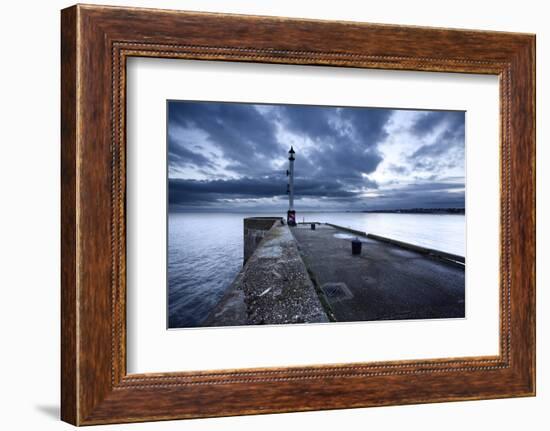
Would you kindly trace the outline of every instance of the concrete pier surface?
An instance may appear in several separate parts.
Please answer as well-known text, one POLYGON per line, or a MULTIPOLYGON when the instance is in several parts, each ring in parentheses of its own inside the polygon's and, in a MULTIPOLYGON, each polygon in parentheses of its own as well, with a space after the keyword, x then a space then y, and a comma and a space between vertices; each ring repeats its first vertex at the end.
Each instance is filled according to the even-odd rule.
POLYGON ((245 243, 249 256, 243 268, 225 294, 206 320, 202 326, 225 326, 329 322, 328 317, 300 256, 289 227, 276 220, 269 222, 257 218, 244 220, 245 236, 253 234, 254 238, 262 238, 258 245, 254 239, 249 244, 245 243), (262 229, 262 223, 267 227, 272 226, 265 233, 258 232, 262 229))
POLYGON ((325 224, 317 224, 314 231, 308 223, 291 228, 300 253, 314 283, 323 296, 328 316, 334 321, 360 321, 439 318, 456 318, 465 317, 465 275, 464 266, 388 242, 373 239, 325 224), (351 255, 351 240, 356 237, 362 241, 362 251, 360 255, 351 255))

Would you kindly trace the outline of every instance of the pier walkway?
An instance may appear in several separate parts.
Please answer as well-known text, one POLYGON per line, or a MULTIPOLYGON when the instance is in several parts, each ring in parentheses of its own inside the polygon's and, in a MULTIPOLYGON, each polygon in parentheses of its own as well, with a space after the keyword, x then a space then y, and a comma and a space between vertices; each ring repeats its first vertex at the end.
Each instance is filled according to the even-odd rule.
POLYGON ((447 262, 417 251, 409 250, 401 246, 369 238, 365 236, 357 236, 363 242, 361 255, 352 255, 350 242, 356 235, 326 224, 317 224, 315 230, 311 230, 310 224, 299 225, 291 229, 293 235, 296 240, 300 254, 316 287, 322 294, 324 306, 328 306, 327 314, 334 321, 355 321, 438 318, 456 318, 465 316, 464 292, 465 286, 465 272, 463 266, 447 262))

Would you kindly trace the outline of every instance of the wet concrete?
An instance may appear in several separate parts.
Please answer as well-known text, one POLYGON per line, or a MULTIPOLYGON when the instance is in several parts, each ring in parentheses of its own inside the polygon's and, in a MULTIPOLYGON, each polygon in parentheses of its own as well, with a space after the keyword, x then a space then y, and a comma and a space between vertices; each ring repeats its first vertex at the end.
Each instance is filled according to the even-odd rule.
POLYGON ((226 326, 325 322, 329 320, 300 255, 289 227, 277 222, 266 234, 222 299, 209 316, 203 326, 226 326))
POLYGON ((332 319, 338 321, 358 321, 437 318, 459 318, 465 316, 465 280, 464 267, 450 264, 422 253, 413 251, 388 243, 362 237, 362 254, 354 257, 351 252, 351 240, 355 235, 324 224, 318 225, 314 231, 307 224, 292 228, 292 232, 297 241, 298 249, 315 283, 324 296, 323 300, 328 306, 328 312, 332 319))

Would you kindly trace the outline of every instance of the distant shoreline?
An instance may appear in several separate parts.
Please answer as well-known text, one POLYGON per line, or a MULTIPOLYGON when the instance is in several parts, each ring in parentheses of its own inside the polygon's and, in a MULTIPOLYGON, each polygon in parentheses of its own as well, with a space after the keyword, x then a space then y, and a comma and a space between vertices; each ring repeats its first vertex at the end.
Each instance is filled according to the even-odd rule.
MULTIPOLYGON (((366 210, 321 210, 317 209, 313 210, 299 210, 298 213, 346 213, 350 214, 373 213, 400 214, 444 214, 465 215, 465 208, 413 208, 411 209, 388 209, 366 210)), ((214 210, 210 209, 168 209, 167 214, 194 214, 192 213, 202 214, 206 213, 211 214, 236 214, 257 215, 266 215, 271 216, 275 214, 285 214, 286 210, 278 209, 280 210, 266 211, 265 210, 257 211, 252 210, 248 211, 224 210, 218 209, 214 210)))
MULTIPOLYGON (((362 213, 394 213, 417 214, 460 214, 465 215, 465 208, 414 208, 412 209, 407 209, 385 210, 368 210, 356 211, 362 213)), ((357 212, 355 211, 349 211, 352 212, 357 212)))

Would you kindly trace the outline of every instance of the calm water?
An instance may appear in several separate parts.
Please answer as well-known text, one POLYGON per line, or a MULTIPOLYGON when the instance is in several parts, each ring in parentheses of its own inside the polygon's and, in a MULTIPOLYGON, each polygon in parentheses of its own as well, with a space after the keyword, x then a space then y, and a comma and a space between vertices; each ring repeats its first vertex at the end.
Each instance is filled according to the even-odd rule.
MULTIPOLYGON (((261 214, 211 213, 170 213, 168 223, 168 275, 169 291, 168 295, 169 323, 170 328, 200 326, 211 310, 215 306, 242 266, 243 256, 243 218, 261 214)), ((395 214, 341 213, 305 213, 297 213, 297 221, 311 221, 328 222, 375 234, 464 256, 465 252, 465 215, 395 214)))

